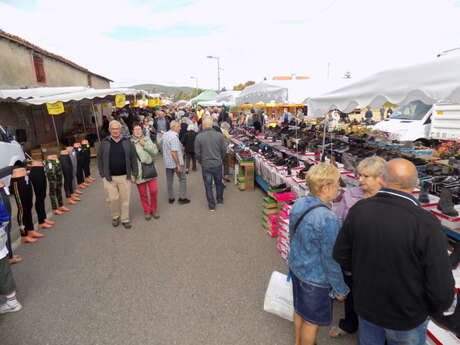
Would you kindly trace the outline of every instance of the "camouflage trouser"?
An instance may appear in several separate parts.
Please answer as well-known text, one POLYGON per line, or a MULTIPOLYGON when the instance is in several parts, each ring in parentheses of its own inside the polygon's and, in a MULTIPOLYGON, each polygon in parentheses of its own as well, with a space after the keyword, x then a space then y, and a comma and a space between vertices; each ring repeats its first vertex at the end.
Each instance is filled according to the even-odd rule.
POLYGON ((51 200, 52 209, 55 210, 62 206, 63 206, 62 187, 62 171, 60 166, 53 166, 53 169, 48 169, 46 174, 49 182, 49 196, 51 200))

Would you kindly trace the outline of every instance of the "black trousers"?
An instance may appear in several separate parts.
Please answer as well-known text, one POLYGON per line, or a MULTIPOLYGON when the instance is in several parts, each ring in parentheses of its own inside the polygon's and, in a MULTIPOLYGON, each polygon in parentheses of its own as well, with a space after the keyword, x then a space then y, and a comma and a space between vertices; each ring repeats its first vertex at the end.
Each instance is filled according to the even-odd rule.
MULTIPOLYGON (((7 236, 7 240, 6 245, 8 252, 8 256, 7 254, 8 259, 12 258, 13 256, 13 252, 11 244, 11 229, 12 225, 11 224, 11 219, 5 229, 7 236)), ((0 198, 5 206, 5 207, 7 211, 11 218, 11 207, 10 198, 6 191, 5 190, 4 188, 0 188, 0 198)))
POLYGON ((27 236, 29 231, 34 230, 33 225, 32 215, 33 201, 33 195, 32 186, 30 182, 27 177, 18 177, 14 178, 11 178, 10 187, 10 192, 14 195, 17 205, 18 212, 17 213, 17 218, 18 224, 20 228, 21 236, 27 236))
POLYGON ((83 153, 83 167, 85 178, 87 178, 91 176, 90 167, 90 157, 91 159, 90 153, 90 149, 88 148, 89 149, 84 149, 82 153, 83 153))
POLYGON ((344 280, 347 285, 350 289, 350 293, 347 296, 344 307, 345 311, 345 317, 339 321, 339 327, 348 333, 355 333, 358 329, 359 326, 358 317, 354 309, 353 301, 352 284, 353 280, 352 275, 348 275, 344 274, 344 280))
POLYGON ((35 208, 37 215, 39 224, 43 224, 47 218, 45 206, 45 202, 47 186, 47 182, 45 172, 43 166, 33 166, 30 171, 29 177, 32 183, 33 189, 35 196, 35 208))
POLYGON ((84 155, 82 151, 78 151, 76 152, 77 162, 77 184, 82 184, 84 181, 84 155))
POLYGON ((71 159, 68 155, 61 155, 60 157, 61 167, 63 172, 64 182, 64 189, 66 197, 66 198, 70 198, 73 193, 73 168, 72 164, 71 159))

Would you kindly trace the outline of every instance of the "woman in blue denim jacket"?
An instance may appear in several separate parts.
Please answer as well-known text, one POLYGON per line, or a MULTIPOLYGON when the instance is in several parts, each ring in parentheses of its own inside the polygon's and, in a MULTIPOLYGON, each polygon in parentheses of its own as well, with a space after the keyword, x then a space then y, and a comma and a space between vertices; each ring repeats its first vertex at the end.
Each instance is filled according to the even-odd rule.
POLYGON ((343 301, 350 290, 344 281, 341 269, 332 257, 332 251, 340 227, 340 223, 337 217, 330 209, 330 202, 336 198, 339 186, 339 171, 331 164, 321 163, 314 166, 308 171, 306 180, 311 193, 306 197, 297 200, 290 214, 290 250, 288 262, 293 281, 293 292, 295 313, 294 317, 296 345, 315 344, 317 333, 320 326, 329 325, 332 320, 332 303, 334 298, 343 301), (311 210, 300 222, 296 229, 294 229, 296 223, 309 208, 317 205, 322 205, 311 210))

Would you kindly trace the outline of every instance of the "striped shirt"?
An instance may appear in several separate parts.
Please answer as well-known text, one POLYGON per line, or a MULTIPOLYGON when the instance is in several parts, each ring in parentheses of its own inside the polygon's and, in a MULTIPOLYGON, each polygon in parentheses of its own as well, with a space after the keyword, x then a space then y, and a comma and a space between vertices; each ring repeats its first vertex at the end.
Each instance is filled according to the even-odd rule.
POLYGON ((162 136, 161 142, 165 167, 169 169, 176 169, 176 163, 172 155, 172 151, 176 151, 177 153, 180 165, 183 166, 184 164, 183 150, 182 145, 179 139, 177 132, 170 130, 162 136))

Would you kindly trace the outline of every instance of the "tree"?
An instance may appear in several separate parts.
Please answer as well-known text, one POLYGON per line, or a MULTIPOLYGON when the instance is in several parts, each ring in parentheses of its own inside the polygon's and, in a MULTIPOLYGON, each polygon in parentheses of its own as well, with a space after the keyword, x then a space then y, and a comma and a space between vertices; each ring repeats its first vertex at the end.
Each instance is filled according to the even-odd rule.
POLYGON ((222 87, 221 90, 221 92, 224 92, 228 90, 224 87, 222 87))
POLYGON ((244 90, 247 87, 255 84, 255 81, 247 81, 246 83, 242 84, 238 84, 233 87, 233 90, 238 91, 244 90))

